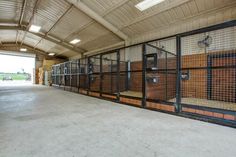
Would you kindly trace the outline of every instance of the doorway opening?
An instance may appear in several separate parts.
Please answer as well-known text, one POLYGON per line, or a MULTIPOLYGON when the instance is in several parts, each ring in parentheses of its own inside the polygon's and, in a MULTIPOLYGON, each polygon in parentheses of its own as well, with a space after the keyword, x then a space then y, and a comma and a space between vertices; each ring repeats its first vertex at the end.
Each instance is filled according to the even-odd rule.
POLYGON ((11 85, 15 86, 16 85, 29 85, 34 83, 35 79, 35 57, 34 55, 30 56, 26 56, 22 55, 22 56, 17 55, 5 54, 0 54, 0 86, 11 85))

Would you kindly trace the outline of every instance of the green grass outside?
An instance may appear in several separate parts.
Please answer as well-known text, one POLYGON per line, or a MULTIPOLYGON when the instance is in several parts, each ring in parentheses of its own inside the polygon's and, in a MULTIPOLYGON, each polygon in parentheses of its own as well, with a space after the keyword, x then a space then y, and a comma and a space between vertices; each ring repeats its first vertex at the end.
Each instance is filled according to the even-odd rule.
POLYGON ((27 74, 23 74, 9 73, 0 73, 0 80, 2 80, 4 76, 11 76, 13 80, 26 80, 27 76, 27 74))

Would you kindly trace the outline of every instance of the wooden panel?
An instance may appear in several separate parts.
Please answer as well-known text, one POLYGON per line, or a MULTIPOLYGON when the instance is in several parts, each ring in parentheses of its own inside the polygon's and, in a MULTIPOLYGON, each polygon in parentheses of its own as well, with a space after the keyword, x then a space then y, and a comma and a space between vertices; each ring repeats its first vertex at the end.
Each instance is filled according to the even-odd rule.
MULTIPOLYGON (((206 54, 206 53, 183 56, 182 55, 181 61, 182 59, 182 68, 187 68, 185 69, 191 68, 188 70, 184 70, 181 72, 185 72, 189 71, 189 80, 182 80, 181 85, 182 97, 189 97, 196 98, 207 99, 207 93, 211 91, 207 91, 207 86, 209 86, 207 82, 209 78, 208 79, 207 72, 207 59, 208 55, 213 55, 220 56, 228 53, 232 53, 232 51, 222 51, 220 52, 213 52, 206 54), (192 68, 203 68, 201 69, 190 69, 192 68)), ((235 81, 236 81, 235 77, 236 75, 235 68, 229 69, 223 68, 225 69, 213 69, 212 72, 212 99, 214 100, 229 101, 235 101, 235 81)), ((217 57, 216 59, 214 56, 212 63, 212 67, 223 66, 236 65, 236 58, 231 58, 225 57, 221 58, 217 57)))
MULTIPOLYGON (((213 100, 217 100, 231 102, 236 102, 236 97, 235 99, 236 93, 236 69, 234 68, 226 68, 222 69, 213 69, 212 72, 212 91, 211 99, 213 100)), ((213 58, 212 61, 212 66, 225 66, 236 65, 236 57, 222 57, 221 59, 219 55, 219 58, 213 58)))
POLYGON ((91 75, 90 78, 90 90, 93 91, 99 91, 100 89, 100 75, 91 75))
POLYGON ((130 75, 130 79, 129 84, 130 82, 129 89, 129 90, 134 91, 141 92, 142 90, 142 72, 131 72, 130 75))
MULTIPOLYGON (((181 87, 182 97, 188 97, 201 98, 206 99, 207 97, 207 70, 205 69, 192 69, 194 70, 189 70, 189 80, 182 80, 181 83, 181 87)), ((207 54, 203 53, 204 54, 198 54, 182 56, 181 60, 182 68, 203 68, 207 67, 207 54)), ((183 70, 182 72, 187 72, 187 70, 183 70)))
POLYGON ((131 104, 137 106, 141 106, 141 102, 142 104, 141 100, 135 99, 130 98, 120 97, 120 102, 131 104))
POLYGON ((147 108, 154 109, 162 110, 172 112, 176 111, 175 110, 174 106, 162 104, 153 102, 147 102, 146 104, 147 108))

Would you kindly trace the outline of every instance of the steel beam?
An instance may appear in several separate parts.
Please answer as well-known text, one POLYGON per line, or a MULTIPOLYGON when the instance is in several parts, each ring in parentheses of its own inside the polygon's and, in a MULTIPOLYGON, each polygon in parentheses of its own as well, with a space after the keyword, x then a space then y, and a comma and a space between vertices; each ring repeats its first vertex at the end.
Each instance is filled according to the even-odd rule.
MULTIPOLYGON (((37 0, 34 6, 32 16, 31 16, 28 24, 26 28, 26 30, 28 30, 32 22, 34 16, 37 8, 40 2, 40 0, 37 0)), ((23 37, 20 45, 22 45, 26 36, 27 32, 28 31, 26 31, 23 37)))
POLYGON ((82 11, 90 17, 99 23, 112 32, 122 39, 125 40, 129 39, 128 38, 128 36, 121 31, 112 24, 110 23, 101 16, 99 15, 83 3, 84 2, 72 0, 66 0, 71 4, 72 4, 80 10, 82 11))
MULTIPOLYGON (((1 26, 0 24, 0 31, 1 29, 8 30, 21 30, 25 32, 26 33, 31 33, 41 38, 45 38, 44 39, 54 43, 70 50, 76 52, 80 54, 86 51, 86 50, 71 46, 71 45, 62 41, 62 40, 55 37, 44 36, 46 35, 44 34, 43 34, 31 32, 25 29, 27 29, 27 28, 23 26, 1 26)), ((21 43, 20 45, 22 45, 21 43)))
POLYGON ((22 5, 21 16, 20 14, 19 25, 21 26, 23 19, 25 11, 26 3, 27 5, 27 0, 24 0, 22 5))
MULTIPOLYGON (((13 47, 17 48, 21 45, 20 44, 16 44, 15 42, 5 42, 4 44, 3 42, 0 46, 0 49, 8 50, 3 48, 9 47, 13 47)), ((23 46, 27 48, 33 52, 39 53, 44 55, 47 56, 49 55, 44 51, 40 49, 33 49, 33 47, 27 44, 24 44, 23 42, 22 46, 23 46)))
MULTIPOLYGON (((20 18, 18 23, 20 27, 22 25, 23 17, 24 17, 25 9, 27 2, 27 0, 24 0, 22 6, 20 18)), ((18 43, 19 33, 19 31, 17 31, 16 39, 16 43, 18 43)))
POLYGON ((64 42, 60 39, 58 39, 54 37, 52 38, 48 36, 46 36, 43 34, 36 33, 27 31, 28 32, 33 34, 39 37, 44 38, 44 39, 52 42, 56 44, 66 48, 70 50, 74 51, 80 54, 84 52, 85 52, 85 50, 80 48, 74 47, 69 44, 64 42))

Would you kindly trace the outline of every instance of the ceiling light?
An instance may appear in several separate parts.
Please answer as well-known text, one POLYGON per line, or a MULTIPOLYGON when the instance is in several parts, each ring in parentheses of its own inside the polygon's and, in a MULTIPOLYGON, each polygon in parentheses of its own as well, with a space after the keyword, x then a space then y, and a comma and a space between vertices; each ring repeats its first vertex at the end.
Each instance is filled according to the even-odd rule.
POLYGON ((25 48, 20 48, 20 51, 26 52, 28 50, 25 48))
POLYGON ((52 56, 56 55, 54 54, 56 53, 50 53, 47 55, 52 56))
POLYGON ((134 6, 141 11, 143 11, 149 8, 162 2, 166 0, 145 0, 141 2, 134 6))
POLYGON ((76 44, 82 40, 79 39, 75 39, 69 42, 72 44, 76 44))
POLYGON ((31 25, 29 29, 29 31, 34 32, 39 32, 41 28, 41 26, 31 25))

